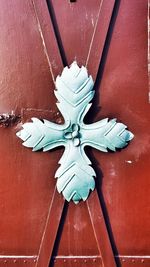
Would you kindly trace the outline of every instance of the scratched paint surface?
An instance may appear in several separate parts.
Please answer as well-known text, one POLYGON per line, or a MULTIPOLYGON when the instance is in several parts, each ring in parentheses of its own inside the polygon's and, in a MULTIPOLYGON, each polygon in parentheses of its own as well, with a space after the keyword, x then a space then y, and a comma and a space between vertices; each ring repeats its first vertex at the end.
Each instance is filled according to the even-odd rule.
MULTIPOLYGON (((147 0, 138 0, 128 1, 122 0, 117 14, 109 49, 105 62, 104 73, 100 72, 101 82, 96 88, 96 95, 91 117, 85 119, 90 123, 101 119, 106 116, 115 117, 129 126, 135 135, 132 145, 120 153, 105 155, 95 151, 88 151, 90 158, 96 169, 98 191, 103 193, 103 204, 114 251, 116 255, 121 255, 121 266, 129 267, 134 265, 138 267, 143 266, 150 267, 150 208, 150 191, 149 167, 150 163, 149 151, 150 141, 149 106, 148 97, 147 60, 147 0)), ((9 113, 22 114, 22 123, 29 120, 32 116, 45 117, 46 119, 63 121, 55 106, 53 76, 50 70, 51 66, 55 78, 63 67, 56 45, 56 41, 51 30, 51 25, 48 13, 43 1, 17 1, 1 0, 0 5, 0 92, 0 114, 9 113), (37 15, 32 3, 36 3, 37 15), (37 16, 41 22, 41 29, 38 23, 37 16), (43 44, 42 32, 45 40, 43 44), (49 62, 47 55, 51 58, 49 62)), ((52 158, 49 154, 33 153, 21 147, 15 135, 16 131, 20 129, 20 125, 14 125, 8 129, 1 127, 0 132, 1 143, 0 154, 0 212, 1 216, 0 223, 0 265, 10 267, 14 266, 21 267, 25 265, 24 260, 28 262, 28 266, 35 266, 35 261, 30 256, 37 256, 45 227, 49 206, 51 202, 55 184, 54 175, 57 168, 57 164, 62 152, 55 149, 52 158), (15 255, 29 256, 28 259, 16 259, 15 255), (10 255, 15 256, 11 259, 4 258, 10 255)), ((60 34, 69 65, 76 58, 80 65, 86 63, 93 34, 99 13, 100 1, 77 0, 74 4, 66 0, 62 6, 59 0, 52 2, 60 34)), ((82 267, 88 265, 101 266, 100 260, 92 263, 82 256, 100 255, 95 237, 93 228, 86 204, 80 203, 78 207, 71 203, 67 213, 65 209, 53 252, 53 257, 70 255, 79 256, 76 263, 74 257, 71 263, 65 259, 56 260, 55 266, 78 266, 82 267)), ((98 70, 99 61, 95 58, 99 52, 95 50, 92 62, 98 70)), ((89 72, 93 73, 93 67, 89 67, 89 72)), ((103 30, 99 28, 98 34, 103 30)), ((96 42, 100 43, 98 37, 96 42)))

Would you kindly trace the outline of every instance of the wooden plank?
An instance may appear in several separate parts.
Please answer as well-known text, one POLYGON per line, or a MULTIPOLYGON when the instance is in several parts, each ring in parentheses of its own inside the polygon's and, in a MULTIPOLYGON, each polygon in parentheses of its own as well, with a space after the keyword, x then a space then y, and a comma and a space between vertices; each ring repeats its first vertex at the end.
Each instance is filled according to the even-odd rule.
MULTIPOLYGON (((1 204, 0 206, 1 218, 0 222, 1 236, 0 248, 1 254, 8 255, 37 255, 39 248, 43 231, 44 228, 51 199, 55 185, 55 180, 52 176, 57 155, 57 151, 52 157, 47 153, 38 153, 34 154, 29 150, 22 147, 21 143, 16 137, 16 131, 20 129, 22 124, 18 124, 6 129, 1 126, 1 147, 0 152, 1 156, 0 167, 0 186, 1 190, 0 199, 1 204)), ((0 90, 1 114, 7 113, 20 115, 22 107, 31 107, 45 109, 49 108, 55 113, 52 100, 53 86, 45 54, 43 48, 44 48, 37 23, 33 6, 31 0, 25 1, 15 0, 17 1, 2 0, 0 3, 0 18, 1 30, 0 49, 1 53, 0 72, 1 85, 0 90), (52 93, 49 91, 52 87, 52 93)), ((14 259, 19 266, 22 266, 20 259, 14 259)), ((7 262, 6 266, 12 266, 12 262, 7 262)), ((53 45, 53 39, 50 44, 53 45)))
MULTIPOLYGON (((110 27, 112 16, 114 9, 116 1, 114 0, 109 1, 107 0, 103 0, 99 13, 99 16, 93 37, 90 47, 86 63, 87 68, 93 73, 91 73, 95 80, 96 80, 98 74, 98 70, 101 65, 100 65, 102 58, 104 47, 106 45, 106 39, 108 36, 108 32, 110 27)), ((98 195, 97 190, 95 190, 87 201, 87 205, 89 213, 93 227, 93 229, 102 260, 105 267, 113 267, 117 266, 111 245, 106 223, 104 217, 101 204, 98 195)))
POLYGON ((56 38, 53 26, 49 14, 47 5, 46 0, 41 1, 39 0, 31 0, 35 13, 38 25, 39 33, 40 34, 43 45, 43 49, 47 59, 49 66, 51 74, 52 74, 53 80, 54 81, 56 77, 62 70, 63 66, 60 54, 59 49, 56 38))
POLYGON ((62 48, 63 45, 63 50, 65 54, 65 57, 70 65, 75 59, 80 66, 86 64, 87 56, 89 51, 90 45, 93 39, 93 37, 99 16, 100 11, 103 0, 96 0, 88 1, 84 0, 76 1, 76 3, 69 3, 68 1, 64 1, 62 6, 62 1, 60 0, 54 1, 56 0, 47 0, 51 9, 52 18, 55 26, 55 30, 59 40, 62 48))
MULTIPOLYGON (((96 26, 95 26, 86 62, 87 66, 91 69, 93 73, 93 77, 96 78, 97 72, 99 67, 99 63, 102 56, 102 53, 104 46, 108 30, 115 1, 113 0, 108 2, 107 0, 102 2, 99 10, 99 14, 96 26), (101 31, 101 35, 99 38, 99 30, 100 26, 103 30, 101 31), (97 49, 97 59, 93 53, 95 53, 95 49, 97 49), (91 65, 93 61, 93 55, 95 63, 95 59, 97 64, 91 65)), ((52 236, 50 241, 48 237, 51 231, 52 225, 52 219, 54 215, 52 210, 56 212, 55 208, 53 209, 52 208, 53 204, 55 206, 55 202, 57 198, 57 192, 55 192, 56 195, 52 201, 44 233, 39 252, 39 258, 36 267, 44 266, 48 266, 49 261, 51 256, 54 243, 56 237, 59 224, 59 221, 60 220, 64 203, 60 205, 57 205, 58 210, 58 214, 57 218, 59 219, 55 224, 55 228, 52 229, 53 235, 53 239, 52 236)), ((88 206, 89 212, 96 236, 96 241, 97 239, 99 249, 102 256, 103 262, 107 267, 109 262, 112 267, 115 266, 115 262, 108 235, 101 207, 99 209, 102 219, 103 223, 101 228, 99 224, 99 227, 103 236, 103 240, 99 241, 97 234, 97 227, 95 219, 93 220, 91 216, 95 214, 92 208, 91 202, 88 201, 88 206), (109 261, 107 260, 106 253, 108 257, 109 261), (102 249, 103 246, 106 249, 102 249)), ((40 26, 40 31, 43 42, 46 49, 46 54, 49 64, 52 73, 51 59, 48 57, 51 55, 50 46, 48 51, 46 43, 48 44, 48 34, 42 29, 40 17, 42 13, 39 13, 39 7, 35 6, 35 2, 33 0, 34 8, 37 7, 36 13, 37 19, 40 26)), ((50 22, 51 27, 50 36, 55 35, 50 22)), ((93 204, 98 201, 98 196, 93 200, 93 204)), ((95 197, 96 190, 93 195, 95 197)), ((62 198, 60 195, 58 198, 62 198)), ((98 212, 96 215, 98 216, 98 212)))
MULTIPOLYGON (((58 74, 62 70, 63 66, 59 51, 58 45, 56 39, 54 31, 49 15, 47 7, 46 1, 39 1, 41 0, 36 1, 32 0, 32 4, 34 9, 39 31, 43 45, 43 49, 47 59, 50 70, 51 75, 55 84, 55 79, 58 74)), ((36 267, 48 267, 49 263, 52 253, 58 229, 62 214, 65 201, 64 200, 61 195, 59 195, 55 187, 52 200, 50 204, 49 210, 46 223, 41 242, 38 254, 38 258, 37 260, 36 267)))
POLYGON ((40 246, 38 255, 38 259, 36 265, 36 267, 48 267, 49 263, 52 253, 56 237, 59 225, 61 218, 62 213, 64 206, 64 200, 61 195, 57 192, 56 188, 55 188, 52 201, 51 202, 47 218, 46 225, 44 230, 43 235, 40 246))
POLYGON ((87 68, 90 69, 90 73, 94 79, 95 80, 96 78, 100 63, 101 63, 102 56, 105 44, 106 44, 106 40, 109 28, 110 28, 111 24, 112 15, 114 10, 115 4, 118 1, 114 0, 103 0, 99 12, 98 18, 94 33, 91 42, 87 58, 86 63, 87 68))
POLYGON ((102 258, 103 263, 105 267, 117 267, 114 256, 110 242, 109 236, 107 230, 106 223, 104 219, 102 208, 100 204, 97 191, 96 190, 93 192, 92 193, 87 201, 87 205, 93 228, 95 236, 99 250, 100 254, 102 258))

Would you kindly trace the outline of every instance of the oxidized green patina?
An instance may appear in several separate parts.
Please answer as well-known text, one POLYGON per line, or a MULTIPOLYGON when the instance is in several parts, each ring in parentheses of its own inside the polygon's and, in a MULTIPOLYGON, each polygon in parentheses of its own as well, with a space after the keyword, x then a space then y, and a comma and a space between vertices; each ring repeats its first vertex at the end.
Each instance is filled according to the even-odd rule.
POLYGON ((58 192, 61 192, 67 201, 73 200, 77 204, 81 199, 86 201, 90 190, 94 190, 95 186, 94 176, 96 176, 94 169, 91 167, 91 163, 84 151, 85 146, 90 146, 106 153, 108 150, 116 151, 116 148, 122 148, 126 146, 130 140, 134 137, 132 133, 126 129, 127 127, 121 123, 117 123, 115 119, 110 120, 107 118, 92 124, 85 124, 83 120, 86 114, 92 105, 90 102, 93 99, 94 93, 93 87, 94 85, 92 77, 88 76, 87 69, 84 67, 79 68, 76 62, 73 62, 70 68, 65 67, 61 75, 56 78, 56 89, 55 94, 59 102, 57 104, 58 108, 64 117, 65 123, 62 125, 56 124, 46 120, 42 121, 36 118, 32 118, 32 122, 23 124, 23 129, 18 132, 17 136, 23 140, 23 145, 27 147, 32 147, 34 151, 40 150, 47 151, 59 146, 65 146, 65 151, 59 162, 61 165, 56 172, 55 177, 57 177, 57 186, 58 192))

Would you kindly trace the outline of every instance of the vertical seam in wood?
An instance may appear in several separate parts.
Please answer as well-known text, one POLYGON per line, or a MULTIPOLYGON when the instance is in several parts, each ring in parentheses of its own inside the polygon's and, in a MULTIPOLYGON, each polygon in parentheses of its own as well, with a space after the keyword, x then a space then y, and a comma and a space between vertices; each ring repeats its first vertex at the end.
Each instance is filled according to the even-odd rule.
POLYGON ((85 66, 87 67, 88 62, 90 55, 90 54, 92 47, 95 34, 97 27, 98 22, 101 10, 102 4, 103 4, 103 0, 101 0, 100 4, 99 9, 97 20, 95 24, 95 25, 92 37, 89 48, 87 57, 85 66))
POLYGON ((61 57, 64 67, 68 65, 67 59, 63 45, 61 37, 58 26, 54 10, 53 6, 51 2, 51 0, 46 0, 47 5, 50 17, 53 27, 54 31, 58 46, 61 57))
POLYGON ((52 69, 52 68, 49 57, 46 46, 44 38, 42 31, 41 25, 40 23, 36 9, 34 0, 31 0, 33 7, 35 15, 37 21, 38 29, 42 42, 42 43, 44 50, 45 55, 47 59, 47 60, 50 70, 52 77, 52 79, 55 85, 55 80, 54 75, 52 69))
MULTIPOLYGON (((38 259, 36 264, 35 267, 42 267, 39 262, 41 257, 42 259, 43 253, 42 255, 43 244, 45 240, 46 234, 48 232, 50 225, 51 215, 52 217, 51 212, 53 208, 53 203, 55 206, 56 202, 55 204, 56 200, 56 197, 58 193, 56 189, 56 185, 55 187, 52 199, 51 198, 51 203, 49 209, 45 226, 41 241, 39 250, 38 255, 38 259)), ((54 239, 52 242, 53 244, 51 247, 49 255, 49 258, 47 259, 48 263, 48 265, 47 265, 43 267, 48 267, 50 261, 52 254, 58 230, 62 215, 65 201, 62 198, 61 202, 62 206, 58 206, 59 210, 59 214, 60 218, 58 225, 57 226, 57 222, 55 226, 55 231, 53 231, 54 239)), ((58 203, 60 204, 59 201, 58 203)))
POLYGON ((112 34, 112 27, 114 27, 116 18, 115 15, 118 11, 119 6, 120 2, 120 0, 116 0, 114 6, 111 17, 107 33, 105 40, 105 41, 102 53, 99 64, 99 66, 95 82, 95 86, 97 89, 97 84, 101 82, 100 81, 102 77, 104 66, 106 61, 107 53, 108 55, 109 45, 111 40, 112 34), (114 18, 115 16, 115 20, 114 18))
POLYGON ((67 204, 69 204, 66 200, 64 203, 64 206, 60 220, 60 221, 56 235, 56 237, 54 243, 53 249, 51 255, 52 255, 50 260, 49 265, 49 267, 51 267, 51 263, 53 267, 53 261, 55 257, 56 256, 53 256, 54 253, 57 252, 57 248, 58 250, 57 245, 61 244, 60 243, 60 241, 62 234, 63 229, 66 216, 66 213, 67 215, 69 205, 67 204))
POLYGON ((36 265, 36 267, 37 267, 40 253, 42 248, 43 243, 45 234, 46 233, 46 229, 47 227, 50 214, 52 205, 54 200, 54 198, 56 191, 56 186, 54 190, 53 196, 50 202, 48 213, 46 221, 45 226, 41 240, 41 241, 38 253, 38 259, 36 265))
POLYGON ((102 258, 102 260, 104 267, 110 267, 109 264, 111 261, 111 267, 117 267, 117 263, 115 260, 115 256, 113 252, 112 247, 110 240, 106 223, 103 213, 102 206, 99 199, 97 190, 95 188, 95 192, 92 193, 92 194, 87 201, 87 206, 93 229, 97 244, 98 248, 102 258), (97 220, 95 223, 94 214, 92 210, 91 204, 94 199, 94 201, 97 211, 95 212, 99 211, 99 216, 97 216, 97 220), (103 252, 104 250, 103 247, 103 241, 101 240, 105 240, 107 248, 106 253, 107 253, 107 257, 103 252), (97 221, 99 221, 99 229, 96 225, 97 221))

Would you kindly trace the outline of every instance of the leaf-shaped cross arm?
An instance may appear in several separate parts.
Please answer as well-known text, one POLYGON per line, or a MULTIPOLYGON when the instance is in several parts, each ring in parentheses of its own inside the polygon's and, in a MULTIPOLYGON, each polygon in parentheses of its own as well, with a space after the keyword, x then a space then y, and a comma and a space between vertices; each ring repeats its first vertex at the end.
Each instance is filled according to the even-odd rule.
POLYGON ((86 108, 88 104, 92 99, 95 91, 93 89, 94 84, 93 80, 91 76, 88 76, 87 70, 83 65, 80 69, 76 62, 73 62, 70 68, 66 67, 64 69, 61 75, 62 76, 57 76, 56 81, 56 90, 54 91, 57 98, 59 102, 58 101, 57 105, 65 120, 65 121, 69 120, 72 124, 75 123, 79 123, 79 118, 81 113, 83 113, 86 108))
POLYGON ((64 138, 64 131, 68 126, 67 124, 61 125, 56 124, 45 120, 42 121, 36 118, 32 118, 32 122, 28 122, 22 125, 23 129, 19 131, 16 135, 24 141, 23 145, 27 147, 33 148, 33 151, 36 151, 42 149, 45 151, 52 149, 55 147, 61 146, 65 146, 66 142, 64 138))
POLYGON ((66 147, 63 155, 59 162, 61 165, 54 176, 58 178, 57 181, 57 186, 58 192, 62 192, 63 195, 67 201, 70 201, 71 199, 77 204, 81 199, 85 201, 87 199, 90 190, 94 190, 95 186, 95 182, 93 177, 96 176, 94 169, 90 166, 91 163, 87 157, 85 153, 83 148, 80 146, 74 146, 71 141, 66 147))
POLYGON ((116 148, 121 148, 125 147, 128 143, 134 136, 131 132, 127 130, 127 126, 122 123, 120 123, 116 122, 116 119, 108 120, 108 118, 102 120, 92 124, 88 125, 83 124, 81 130, 80 130, 82 138, 81 139, 81 144, 84 144, 84 146, 91 146, 99 150, 104 152, 108 152, 107 148, 113 151, 116 151, 116 148))

